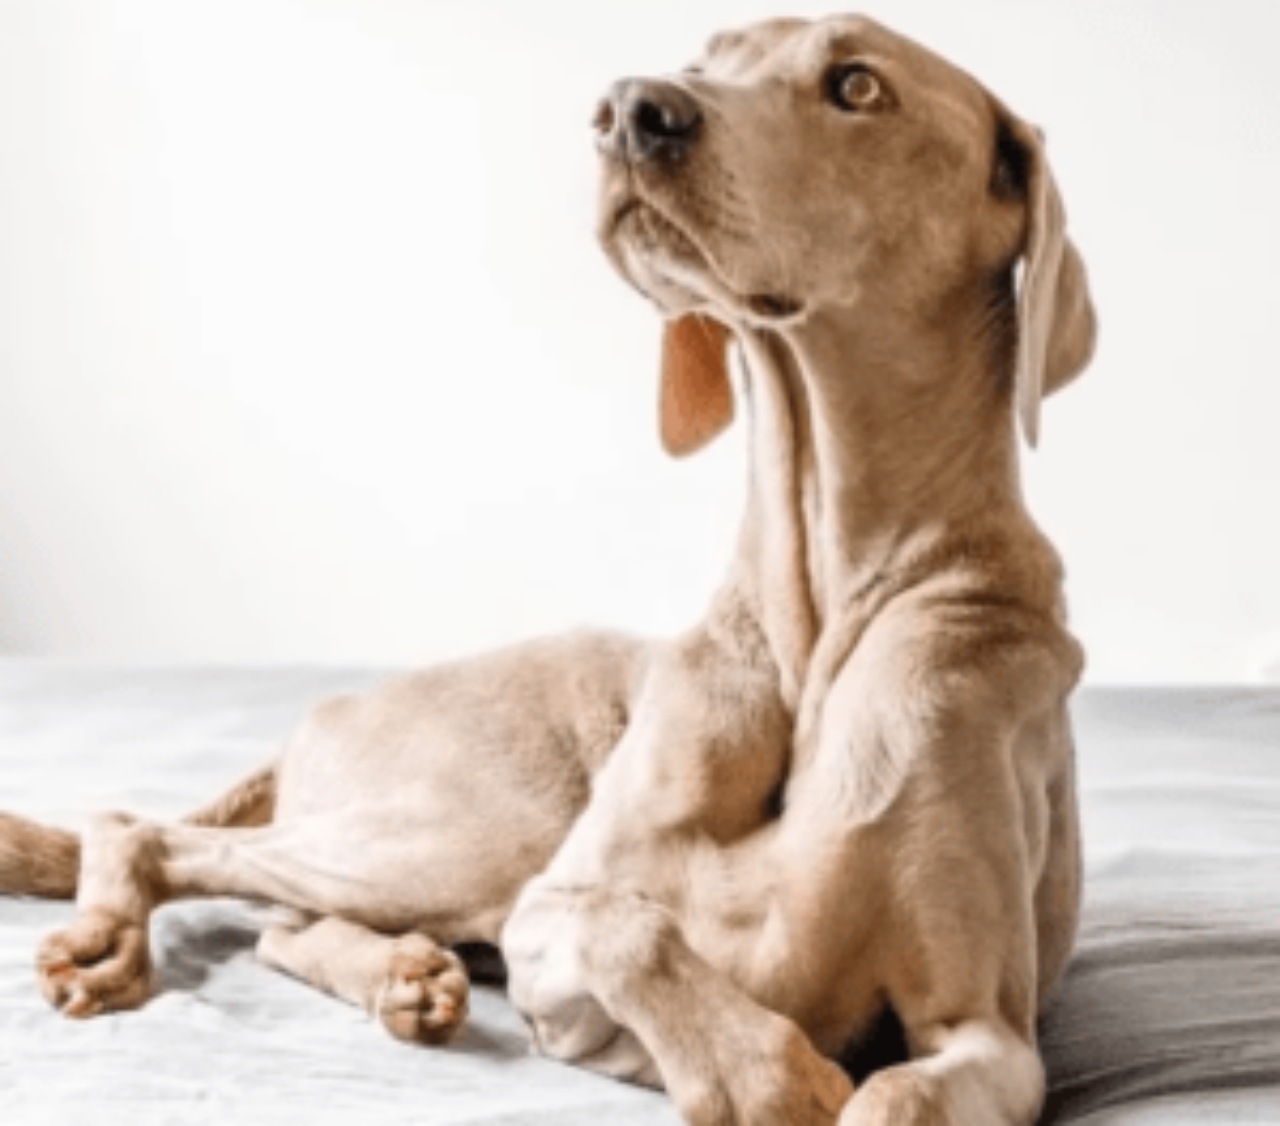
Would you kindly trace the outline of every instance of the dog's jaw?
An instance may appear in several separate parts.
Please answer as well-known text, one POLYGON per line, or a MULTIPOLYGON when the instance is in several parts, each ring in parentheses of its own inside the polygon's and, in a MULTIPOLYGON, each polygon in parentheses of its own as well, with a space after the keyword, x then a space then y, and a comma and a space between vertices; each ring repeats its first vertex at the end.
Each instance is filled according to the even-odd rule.
POLYGON ((615 160, 603 160, 597 237, 604 252, 622 278, 655 304, 664 317, 675 317, 692 312, 713 312, 731 296, 718 280, 716 266, 693 232, 674 217, 670 208, 657 200, 638 170, 615 160))
POLYGON ((807 312, 803 303, 785 295, 768 292, 739 293, 728 281, 692 226, 673 217, 670 208, 657 203, 628 175, 621 174, 613 165, 605 165, 598 237, 602 247, 619 274, 638 291, 650 299, 667 318, 694 312, 709 313, 730 324, 741 324, 759 328, 777 328, 800 321, 807 312))

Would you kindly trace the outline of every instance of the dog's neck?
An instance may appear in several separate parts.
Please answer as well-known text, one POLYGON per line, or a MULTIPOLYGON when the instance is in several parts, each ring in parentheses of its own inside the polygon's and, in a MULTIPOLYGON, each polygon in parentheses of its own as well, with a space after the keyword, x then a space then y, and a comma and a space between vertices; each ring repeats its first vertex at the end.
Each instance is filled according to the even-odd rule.
POLYGON ((936 566, 937 554, 999 518, 1024 520, 1008 376, 1002 372, 1001 347, 973 345, 972 333, 990 333, 981 316, 945 318, 904 338, 874 327, 893 322, 863 315, 857 322, 818 316, 784 333, 746 332, 743 341, 751 430, 753 478, 737 565, 753 590, 756 613, 782 675, 783 696, 798 706, 812 664, 840 664, 876 610, 936 566))

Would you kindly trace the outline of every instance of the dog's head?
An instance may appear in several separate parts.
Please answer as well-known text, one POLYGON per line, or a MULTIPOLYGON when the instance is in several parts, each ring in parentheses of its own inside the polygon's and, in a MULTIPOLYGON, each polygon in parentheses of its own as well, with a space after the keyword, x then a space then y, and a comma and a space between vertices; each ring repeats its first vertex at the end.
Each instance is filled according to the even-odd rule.
POLYGON ((1040 399, 1081 371, 1093 350, 1094 320, 1081 259, 1064 235, 1065 217, 1040 136, 970 77, 928 51, 862 17, 838 17, 816 22, 774 21, 714 37, 701 58, 671 79, 623 79, 603 99, 595 119, 604 168, 599 237, 622 275, 653 300, 669 320, 664 351, 663 432, 669 450, 687 453, 715 435, 733 414, 723 360, 728 326, 785 329, 817 314, 868 311, 909 324, 944 314, 960 294, 1017 311, 1016 395, 1025 435, 1035 442, 1040 399))

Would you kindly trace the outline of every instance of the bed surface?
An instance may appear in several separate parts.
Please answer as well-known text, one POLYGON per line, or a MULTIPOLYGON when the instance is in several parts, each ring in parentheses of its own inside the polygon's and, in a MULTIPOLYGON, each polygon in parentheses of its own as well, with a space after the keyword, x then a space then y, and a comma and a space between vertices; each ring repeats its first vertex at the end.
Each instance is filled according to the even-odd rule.
MULTIPOLYGON (((1041 1032, 1053 1087, 1044 1122, 1113 1126, 1169 1126, 1280 1122, 1280 690, 1086 690, 1075 707, 1087 860, 1086 907, 1077 957, 1041 1032)), ((495 988, 477 988, 470 1027, 453 1047, 434 1051, 395 1043, 360 1012, 254 963, 251 948, 265 912, 226 900, 161 908, 152 927, 161 989, 142 1011, 77 1024, 56 1016, 36 993, 30 964, 37 941, 69 916, 69 904, 0 898, 0 1121, 7 1123, 174 1123, 290 1121, 504 1126, 674 1124, 679 1120, 662 1097, 533 1058, 521 1023, 495 988)), ((304 669, 113 669, 0 659, 0 806, 71 826, 92 809, 125 808, 162 817, 187 811, 263 762, 312 700, 375 680, 370 672, 304 669)))

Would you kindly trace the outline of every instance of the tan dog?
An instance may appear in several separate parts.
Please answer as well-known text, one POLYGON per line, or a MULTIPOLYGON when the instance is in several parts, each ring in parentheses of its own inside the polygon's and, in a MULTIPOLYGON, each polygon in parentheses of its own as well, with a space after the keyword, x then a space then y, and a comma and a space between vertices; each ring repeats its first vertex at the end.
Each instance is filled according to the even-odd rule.
MULTIPOLYGON (((1085 282, 1039 136, 960 70, 865 19, 769 23, 715 39, 701 61, 672 80, 620 82, 600 109, 603 244, 620 271, 668 316, 661 423, 668 448, 683 453, 711 438, 731 417, 725 337, 739 342, 751 425, 751 495, 735 563, 702 623, 674 641, 647 643, 596 633, 543 642, 401 679, 374 693, 324 704, 291 740, 277 764, 183 826, 100 817, 83 838, 76 920, 41 948, 39 978, 49 999, 75 1017, 138 1004, 148 995, 147 917, 160 901, 229 893, 274 901, 307 912, 309 924, 264 933, 263 958, 379 1013, 395 1034, 440 1039, 462 1018, 466 981, 448 944, 502 938, 514 995, 545 1051, 602 1071, 664 1084, 691 1123, 1007 1124, 1032 1122, 1045 1086, 1035 1043, 1035 1016, 1071 950, 1080 885, 1068 698, 1082 659, 1064 624, 1059 562, 1024 510, 1017 477, 1015 412, 1034 441, 1040 400, 1086 364, 1095 332, 1085 282), (828 1058, 857 1040, 887 1008, 901 1020, 912 1059, 876 1073, 857 1090, 828 1058)), ((9 817, 0 822, 0 887, 48 894, 72 893, 78 842, 69 835, 9 817)))

